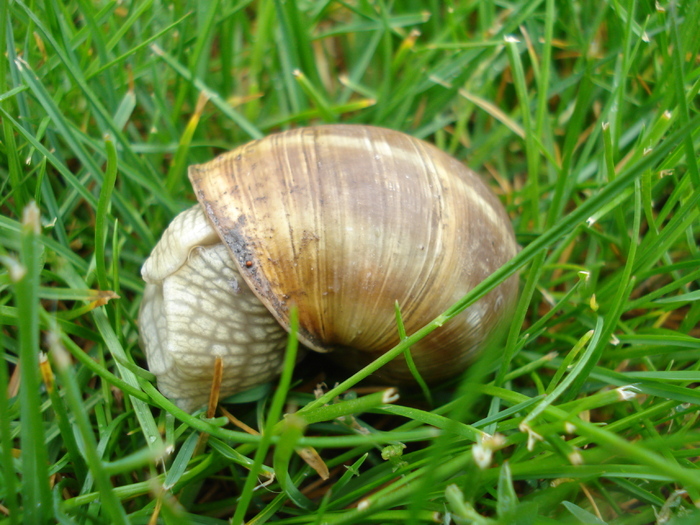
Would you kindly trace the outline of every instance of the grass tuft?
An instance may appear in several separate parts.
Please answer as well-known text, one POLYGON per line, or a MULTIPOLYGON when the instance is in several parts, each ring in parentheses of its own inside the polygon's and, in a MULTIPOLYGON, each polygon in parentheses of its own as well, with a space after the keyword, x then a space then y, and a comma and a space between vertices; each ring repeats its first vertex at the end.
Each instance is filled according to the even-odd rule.
POLYGON ((700 168, 700 2, 614 0, 475 2, 416 0, 183 2, 29 2, 0 2, 0 37, 6 59, 0 62, 0 415, 0 523, 226 523, 335 524, 692 523, 700 521, 700 411, 700 168), (433 143, 481 173, 506 206, 522 249, 513 259, 419 332, 405 334, 400 310, 386 314, 397 321, 398 347, 353 375, 307 359, 295 368, 296 340, 291 336, 282 380, 227 399, 225 417, 185 413, 158 392, 138 343, 137 314, 144 287, 139 268, 171 218, 195 202, 185 168, 277 130, 326 122, 365 123, 398 129, 433 143), (419 339, 444 325, 505 279, 518 273, 521 296, 504 337, 461 377, 439 385, 396 391, 362 381, 393 357, 402 358, 419 339))

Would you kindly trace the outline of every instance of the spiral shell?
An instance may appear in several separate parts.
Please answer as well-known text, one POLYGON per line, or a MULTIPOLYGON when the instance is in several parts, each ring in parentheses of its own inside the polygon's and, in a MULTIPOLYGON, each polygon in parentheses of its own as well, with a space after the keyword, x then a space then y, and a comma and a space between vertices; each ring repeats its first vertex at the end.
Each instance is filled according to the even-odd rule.
MULTIPOLYGON (((399 343, 394 306, 397 300, 408 334, 425 326, 513 256, 518 251, 513 231, 503 206, 476 174, 455 159, 427 143, 397 131, 360 125, 328 125, 287 131, 245 144, 205 164, 191 166, 188 173, 200 205, 175 219, 144 266, 143 274, 149 285, 141 312, 142 342, 161 389, 187 408, 205 401, 216 354, 224 359, 224 395, 272 378, 279 370, 291 305, 298 307, 300 342, 318 352, 330 352, 337 361, 358 369, 399 343), (224 245, 232 259, 220 263, 223 278, 212 277, 212 257, 201 247, 217 247, 216 257, 222 257, 224 245), (180 279, 179 291, 167 298, 168 281, 180 279), (236 282, 233 292, 222 293, 226 283, 236 282)), ((512 277, 410 349, 423 378, 433 381, 460 373, 511 312, 517 297, 517 278, 512 277)), ((382 367, 379 376, 394 383, 413 380, 403 356, 382 367)))
MULTIPOLYGON (((198 198, 218 234, 230 250, 244 279, 282 326, 288 326, 289 304, 297 305, 300 321, 300 340, 313 350, 354 349, 368 354, 367 362, 399 342, 394 315, 394 302, 398 300, 408 333, 419 329, 446 309, 516 253, 516 244, 510 223, 500 202, 471 170, 431 145, 396 131, 364 126, 334 125, 292 130, 249 143, 206 164, 190 167, 190 178, 198 198)), ((441 378, 470 359, 470 354, 484 341, 516 297, 517 280, 511 279, 470 308, 466 313, 414 347, 414 357, 426 378, 441 378)), ((402 380, 408 378, 403 362, 397 361, 388 374, 402 380)))

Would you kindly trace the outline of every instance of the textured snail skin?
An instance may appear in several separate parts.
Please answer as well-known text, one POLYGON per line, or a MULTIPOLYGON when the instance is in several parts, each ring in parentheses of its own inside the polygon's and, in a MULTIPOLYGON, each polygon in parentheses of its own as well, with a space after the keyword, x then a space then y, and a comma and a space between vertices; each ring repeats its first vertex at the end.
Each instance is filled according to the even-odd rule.
POLYGON ((165 396, 173 399, 180 408, 190 411, 204 404, 208 399, 216 356, 224 358, 225 372, 220 391, 225 395, 271 381, 280 371, 287 335, 242 279, 226 248, 210 225, 201 208, 197 205, 179 214, 171 223, 142 269, 142 277, 147 282, 139 316, 141 346, 146 350, 149 368, 158 377, 158 387, 165 396))
MULTIPOLYGON (((299 338, 308 348, 330 354, 339 361, 357 370, 400 342, 394 316, 394 302, 398 300, 407 333, 412 333, 434 319, 515 254, 517 247, 510 222, 500 202, 470 169, 433 146, 399 132, 367 126, 329 125, 288 131, 246 144, 205 164, 190 167, 189 175, 206 220, 197 207, 176 218, 144 266, 143 276, 150 284, 141 311, 142 343, 161 390, 184 407, 194 407, 206 401, 216 352, 224 357, 224 395, 268 380, 278 373, 290 305, 297 305, 300 323, 299 338), (213 262, 196 262, 203 246, 223 245, 229 250, 216 253, 226 277, 214 277, 213 262), (259 325, 270 331, 269 340, 256 328, 254 337, 240 335, 259 325), (234 275, 237 292, 221 291, 234 275), (194 319, 210 316, 217 331, 194 319), (260 321, 266 312, 282 329, 260 321), (250 338, 253 350, 244 349, 244 339, 250 338), (220 304, 206 296, 215 290, 220 304), (205 267, 207 278, 194 275, 205 267), (230 333, 230 346, 226 343, 223 331, 230 333), (180 288, 167 282, 175 276, 180 288), (216 345, 207 341, 216 333, 216 345), (185 301, 177 293, 190 294, 185 301), (171 302, 188 306, 165 306, 171 302), (251 290, 242 291, 244 281, 251 290), (251 362, 244 362, 249 351, 251 362)), ((476 302, 466 311, 412 347, 413 358, 424 378, 432 382, 460 373, 509 316, 517 298, 517 278, 513 277, 476 302)), ((380 378, 393 382, 413 381, 403 357, 380 369, 380 378)))

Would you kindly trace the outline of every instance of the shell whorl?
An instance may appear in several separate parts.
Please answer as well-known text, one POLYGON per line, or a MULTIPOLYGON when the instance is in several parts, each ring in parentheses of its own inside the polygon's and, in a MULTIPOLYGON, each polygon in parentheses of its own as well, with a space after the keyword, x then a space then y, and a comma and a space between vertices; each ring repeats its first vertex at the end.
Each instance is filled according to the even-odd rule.
MULTIPOLYGON (((207 163, 190 167, 189 175, 199 201, 220 237, 228 247, 243 278, 283 327, 288 328, 289 305, 297 305, 300 323, 299 338, 304 344, 317 351, 337 350, 339 360, 363 365, 400 342, 394 318, 394 301, 399 303, 408 334, 430 322, 516 253, 517 247, 510 222, 501 204, 474 172, 433 146, 400 132, 368 126, 330 125, 286 131, 246 144, 207 163)), ((445 377, 466 364, 515 303, 518 281, 512 277, 470 307, 467 311, 411 348, 415 360, 426 380, 445 377)), ((385 377, 400 380, 410 377, 403 361, 396 360, 386 367, 385 377)))

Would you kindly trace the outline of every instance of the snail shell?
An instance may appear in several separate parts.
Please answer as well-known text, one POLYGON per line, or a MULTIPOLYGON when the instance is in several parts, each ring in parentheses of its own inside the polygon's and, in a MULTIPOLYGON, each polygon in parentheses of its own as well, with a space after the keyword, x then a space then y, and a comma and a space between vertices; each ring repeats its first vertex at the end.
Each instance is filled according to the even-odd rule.
MULTIPOLYGON (((338 361, 358 369, 399 343, 393 304, 398 301, 408 334, 426 325, 514 255, 517 247, 510 222, 500 202, 474 172, 430 144, 396 131, 360 125, 328 125, 287 131, 248 143, 207 163, 190 167, 189 176, 200 204, 178 216, 165 233, 141 271, 148 283, 140 316, 142 346, 162 391, 188 409, 206 402, 215 356, 224 358, 223 395, 272 379, 279 372, 291 305, 298 307, 300 341, 313 351, 332 352, 338 361)), ((475 303, 469 309, 412 347, 413 358, 424 379, 434 381, 457 374, 464 369, 511 311, 517 298, 517 278, 512 277, 475 303)), ((396 383, 413 380, 402 356, 379 370, 382 378, 396 383)))

